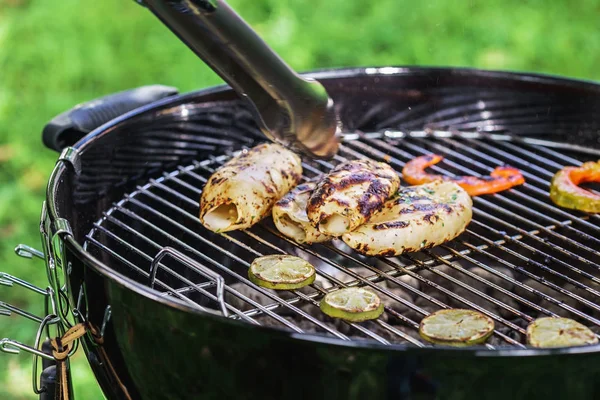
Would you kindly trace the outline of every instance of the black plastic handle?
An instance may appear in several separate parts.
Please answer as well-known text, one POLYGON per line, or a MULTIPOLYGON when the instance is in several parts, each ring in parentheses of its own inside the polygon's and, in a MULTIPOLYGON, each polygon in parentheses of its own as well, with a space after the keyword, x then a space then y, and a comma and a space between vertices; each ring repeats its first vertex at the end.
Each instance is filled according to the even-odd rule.
POLYGON ((89 132, 109 121, 125 113, 163 98, 178 95, 177 88, 160 85, 149 85, 109 95, 79 105, 55 117, 44 127, 42 137, 44 145, 51 149, 58 151, 75 143, 89 132))

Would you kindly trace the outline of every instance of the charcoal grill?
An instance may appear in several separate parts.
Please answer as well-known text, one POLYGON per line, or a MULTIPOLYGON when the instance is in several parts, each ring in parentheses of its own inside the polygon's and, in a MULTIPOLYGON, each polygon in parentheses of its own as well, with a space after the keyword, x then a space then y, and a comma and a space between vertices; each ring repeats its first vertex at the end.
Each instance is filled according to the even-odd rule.
MULTIPOLYGON (((44 132, 44 144, 62 152, 49 182, 40 224, 43 252, 20 244, 18 255, 45 259, 50 287, 41 289, 6 274, 0 275, 0 284, 23 286, 44 296, 48 316, 38 317, 1 302, 0 314, 15 312, 40 323, 33 346, 6 339, 0 341, 1 351, 34 353, 33 389, 45 399, 53 398, 55 369, 68 372, 68 359, 52 355, 42 337, 61 337, 79 326, 83 335, 62 353, 67 358, 81 343, 98 381, 108 399, 240 398, 244 399, 363 398, 596 398, 600 391, 599 345, 538 350, 525 345, 526 324, 541 316, 568 316, 600 333, 600 216, 559 208, 548 199, 549 181, 557 169, 599 158, 600 85, 593 83, 539 75, 450 68, 373 67, 319 71, 303 75, 322 83, 332 100, 343 129, 339 151, 332 159, 303 159, 304 180, 312 179, 348 159, 367 158, 388 163, 399 172, 409 159, 434 152, 446 158, 432 170, 443 175, 488 175, 496 166, 508 164, 521 169, 527 183, 499 194, 474 197, 474 218, 463 235, 441 246, 387 259, 360 256, 340 242, 300 246, 277 232, 269 217, 248 230, 217 234, 204 229, 198 219, 198 204, 203 185, 212 173, 235 154, 267 140, 256 118, 256 110, 225 86, 179 96, 173 88, 154 86, 114 95, 75 110, 53 121, 44 132), (419 321, 435 310, 458 307, 478 310, 494 320, 497 328, 488 343, 461 349, 432 345, 418 338, 419 321), (275 292, 256 286, 246 278, 249 265, 258 255, 290 253, 312 261, 319 275, 314 284, 300 290, 275 292), (330 291, 349 286, 371 287, 385 300, 385 314, 375 322, 351 323, 328 318, 317 309, 320 299, 330 291), (37 362, 41 357, 43 372, 39 384, 37 362)), ((70 398, 69 386, 57 398, 70 398)), ((210 9, 212 2, 191 2, 210 9)))
MULTIPOLYGON (((110 121, 63 151, 50 180, 41 227, 49 275, 56 292, 56 318, 45 323, 89 321, 102 332, 101 344, 89 334, 80 339, 99 382, 109 398, 184 398, 206 396, 257 398, 351 398, 474 397, 553 397, 556 393, 590 399, 597 392, 597 346, 534 350, 525 344, 524 329, 536 317, 559 315, 574 318, 599 332, 599 216, 558 208, 548 198, 548 183, 555 170, 597 157, 598 85, 550 77, 462 69, 384 68, 320 71, 311 75, 323 83, 334 98, 347 130, 338 153, 332 160, 304 160, 304 180, 325 172, 341 161, 365 157, 390 163, 398 172, 413 157, 436 151, 447 158, 432 169, 444 175, 487 175, 496 165, 509 164, 522 170, 527 184, 499 194, 474 197, 474 217, 465 234, 444 245, 395 258, 364 258, 338 242, 300 246, 279 234, 269 218, 246 231, 215 234, 203 228, 198 220, 198 201, 205 179, 235 153, 265 140, 248 110, 229 88, 221 87, 159 100, 110 121), (496 332, 486 344, 462 349, 433 346, 417 337, 418 322, 435 309, 465 307, 481 311, 496 321, 496 332), (292 253, 312 261, 320 277, 310 288, 289 292, 270 292, 246 280, 248 264, 258 255, 292 253), (318 311, 317 303, 328 290, 355 285, 373 287, 386 301, 386 312, 380 320, 354 324, 331 320, 318 311), (298 376, 313 384, 298 389, 298 376), (506 378, 511 385, 496 384, 506 378)), ((14 349, 14 342, 4 341, 3 348, 14 349)))
POLYGON ((256 316, 267 316, 273 320, 264 322, 300 333, 321 331, 340 340, 370 339, 383 344, 402 343, 421 347, 426 345, 416 338, 420 318, 429 314, 427 309, 388 290, 387 285, 399 289, 438 308, 448 308, 453 304, 480 310, 507 329, 497 329, 498 345, 510 345, 523 348, 524 325, 533 321, 536 316, 566 315, 579 318, 592 325, 600 325, 595 313, 600 309, 594 302, 600 280, 594 275, 600 253, 593 248, 599 240, 592 235, 597 228, 586 219, 564 211, 550 204, 547 199, 549 180, 553 173, 547 169, 580 162, 534 142, 522 141, 517 145, 503 137, 484 135, 487 140, 475 140, 470 133, 439 131, 403 132, 387 130, 381 133, 358 133, 348 135, 334 161, 306 162, 304 166, 306 181, 331 169, 336 163, 365 157, 388 162, 400 171, 406 161, 433 151, 444 154, 448 168, 438 167, 436 171, 445 174, 487 175, 496 165, 513 164, 522 168, 529 183, 523 188, 489 197, 475 197, 475 218, 466 234, 452 243, 414 255, 374 260, 364 259, 340 243, 308 246, 298 244, 282 235, 267 221, 249 231, 225 233, 219 239, 202 227, 198 218, 198 199, 209 176, 228 159, 227 155, 181 165, 131 192, 105 213, 86 237, 84 247, 98 257, 142 280, 169 298, 206 311, 203 300, 210 298, 224 315, 258 325, 256 316), (368 324, 351 324, 341 327, 319 320, 318 300, 330 290, 357 285, 371 287, 417 317, 412 319, 388 306, 388 316, 403 323, 397 327, 383 320, 368 324), (314 284, 309 291, 293 291, 291 299, 251 284, 244 272, 255 257, 278 253, 298 255, 316 261, 322 282, 314 284), (180 265, 161 265, 156 252, 162 256, 175 255, 180 265), (205 276, 207 268, 220 274, 200 287, 195 284, 205 276), (542 284, 546 290, 537 290, 518 278, 526 278, 542 284), (209 293, 206 288, 220 282, 224 287, 218 295, 209 293), (523 294, 530 294, 554 307, 542 307, 523 294), (470 271, 469 266, 497 278, 492 281, 470 271), (247 292, 236 289, 230 283, 252 287, 247 292), (278 314, 279 309, 293 316, 286 319, 278 314), (400 280, 401 276, 414 278, 410 283, 400 280), (199 293, 205 295, 195 300, 190 298, 199 293), (530 268, 522 268, 520 262, 525 261, 530 268), (176 256, 188 253, 193 259, 176 256), (261 295, 262 304, 252 299, 261 295), (300 304, 309 306, 310 312, 301 308, 300 304), (462 289, 463 297, 452 289, 462 289), (232 301, 225 301, 225 295, 231 295, 232 301), (573 285, 570 291, 560 286, 573 285), (444 272, 435 266, 447 266, 444 272))

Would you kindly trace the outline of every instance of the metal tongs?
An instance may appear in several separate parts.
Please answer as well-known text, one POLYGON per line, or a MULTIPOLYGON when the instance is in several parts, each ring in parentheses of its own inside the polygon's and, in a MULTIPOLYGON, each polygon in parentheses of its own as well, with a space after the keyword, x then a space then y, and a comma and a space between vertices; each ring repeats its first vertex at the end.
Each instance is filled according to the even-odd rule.
POLYGON ((338 146, 339 121, 336 115, 333 102, 322 85, 315 80, 302 77, 295 73, 223 0, 137 0, 148 8, 241 96, 252 104, 256 119, 265 135, 271 140, 315 158, 330 158, 337 152, 338 146))

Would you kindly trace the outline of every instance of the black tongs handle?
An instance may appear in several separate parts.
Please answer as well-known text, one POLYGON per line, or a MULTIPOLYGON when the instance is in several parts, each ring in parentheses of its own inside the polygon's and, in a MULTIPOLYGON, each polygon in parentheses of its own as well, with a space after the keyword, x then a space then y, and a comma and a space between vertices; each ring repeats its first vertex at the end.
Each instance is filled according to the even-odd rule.
POLYGON ((337 149, 337 143, 334 139, 337 123, 332 102, 323 86, 317 81, 300 77, 222 0, 144 0, 144 4, 167 26, 238 93, 252 103, 259 123, 264 132, 270 139, 301 150, 318 157, 331 157, 337 149))

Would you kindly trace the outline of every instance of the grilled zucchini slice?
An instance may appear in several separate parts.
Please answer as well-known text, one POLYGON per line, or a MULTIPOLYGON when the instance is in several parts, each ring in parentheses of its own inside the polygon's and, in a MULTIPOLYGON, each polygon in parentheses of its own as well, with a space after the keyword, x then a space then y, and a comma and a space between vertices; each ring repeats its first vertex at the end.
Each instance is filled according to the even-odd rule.
POLYGON ((481 344, 485 342, 491 335, 494 329, 494 321, 490 318, 476 311, 464 309, 443 309, 430 314, 421 321, 419 329, 419 333, 422 338, 427 341, 436 344, 460 347, 481 344))
POLYGON ((255 259, 249 268, 248 275, 251 282, 263 287, 276 290, 289 290, 298 289, 313 283, 316 276, 315 268, 309 263, 301 258, 290 255, 267 255, 255 259))
POLYGON ((329 293, 322 299, 320 306, 321 311, 332 318, 337 318, 353 322, 360 322, 368 320, 377 319, 384 312, 384 305, 380 298, 372 291, 364 288, 354 287, 340 289, 329 293))
POLYGON ((594 333, 588 328, 580 323, 568 318, 547 317, 537 319, 530 324, 527 329, 527 343, 534 347, 546 348, 555 347, 563 347, 587 345, 598 343, 598 339, 594 333))

